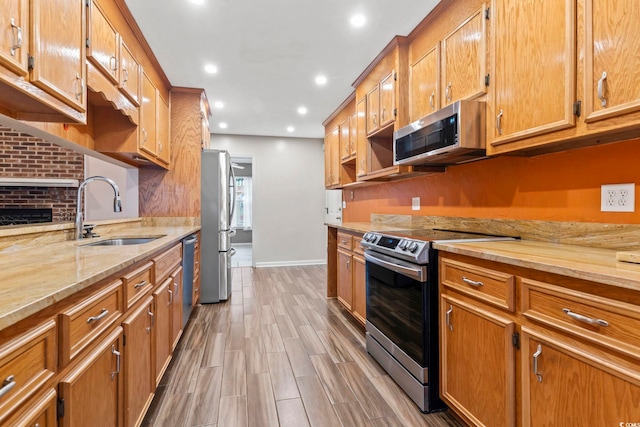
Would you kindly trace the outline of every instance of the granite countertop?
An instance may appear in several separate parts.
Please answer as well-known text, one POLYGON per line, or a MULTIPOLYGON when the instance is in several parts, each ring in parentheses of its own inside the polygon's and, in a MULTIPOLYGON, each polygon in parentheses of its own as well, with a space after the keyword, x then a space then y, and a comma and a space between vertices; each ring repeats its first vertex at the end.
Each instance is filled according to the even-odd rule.
POLYGON ((408 227, 400 227, 396 225, 386 225, 378 223, 370 222, 346 222, 342 223, 324 223, 329 227, 350 231, 356 232, 363 233, 371 231, 378 231, 382 232, 387 231, 397 231, 406 229, 408 227))
POLYGON ((135 225, 103 234, 98 238, 77 241, 73 240, 39 245, 7 249, 0 251, 0 264, 2 272, 2 280, 0 284, 0 330, 12 325, 25 318, 139 261, 197 231, 201 227, 189 226, 160 226, 148 227, 135 225), (151 237, 164 236, 145 244, 118 246, 86 246, 87 244, 115 237, 151 237))
POLYGON ((439 250, 503 263, 567 276, 601 283, 632 290, 640 291, 640 264, 616 261, 616 250, 527 240, 451 243, 435 243, 434 247, 439 250))

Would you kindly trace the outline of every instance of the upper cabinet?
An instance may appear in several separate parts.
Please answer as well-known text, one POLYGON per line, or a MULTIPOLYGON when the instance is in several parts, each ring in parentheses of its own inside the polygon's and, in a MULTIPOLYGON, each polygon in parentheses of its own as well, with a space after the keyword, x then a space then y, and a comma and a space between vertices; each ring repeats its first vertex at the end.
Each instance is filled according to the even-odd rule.
POLYGON ((140 134, 139 141, 139 149, 154 157, 157 155, 158 147, 158 141, 156 135, 157 112, 158 110, 157 102, 156 87, 146 72, 142 72, 142 104, 140 108, 140 123, 139 130, 140 134))
POLYGON ((395 121, 397 111, 395 103, 396 95, 395 97, 397 75, 395 71, 391 71, 388 75, 384 76, 378 84, 374 85, 372 89, 368 92, 366 97, 367 101, 367 134, 372 135, 395 121))
POLYGON ((464 21, 456 28, 444 37, 442 41, 442 79, 443 89, 441 95, 441 103, 443 107, 461 99, 468 99, 477 97, 486 93, 486 31, 487 9, 485 5, 464 21))
POLYGON ((120 55, 119 68, 120 74, 119 83, 119 87, 124 94, 128 97, 135 106, 140 106, 141 78, 141 69, 140 65, 125 43, 121 38, 120 47, 120 55))
POLYGON ((575 100, 576 77, 575 0, 542 1, 494 0, 492 10, 492 62, 493 69, 491 82, 492 98, 487 121, 487 134, 488 150, 502 151, 503 144, 575 126, 573 107, 575 100))
POLYGON ((422 56, 410 65, 409 83, 410 87, 409 94, 410 103, 409 108, 409 121, 413 122, 439 109, 440 107, 440 87, 439 83, 440 69, 440 42, 431 48, 422 56))
POLYGON ((590 123, 628 113, 640 111, 640 68, 635 55, 640 51, 640 40, 637 26, 640 19, 640 9, 635 1, 629 0, 612 2, 604 0, 587 0, 586 5, 586 49, 585 53, 586 99, 585 120, 590 123))
POLYGON ((0 18, 1 33, 0 48, 0 111, 17 119, 40 121, 86 123, 86 116, 85 17, 83 0, 53 0, 45 2, 39 2, 30 9, 28 0, 11 0, 3 2, 0 18))
POLYGON ((113 83, 118 83, 118 75, 120 68, 119 64, 120 60, 120 36, 108 19, 96 1, 92 0, 88 6, 88 17, 87 21, 88 25, 87 58, 113 83))

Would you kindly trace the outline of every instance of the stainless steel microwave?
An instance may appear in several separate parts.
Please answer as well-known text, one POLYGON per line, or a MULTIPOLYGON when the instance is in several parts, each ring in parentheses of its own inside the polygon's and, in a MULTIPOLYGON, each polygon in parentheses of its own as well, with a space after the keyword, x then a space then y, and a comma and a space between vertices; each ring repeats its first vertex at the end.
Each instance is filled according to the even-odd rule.
POLYGON ((394 132, 393 151, 394 165, 448 165, 466 162, 486 156, 485 143, 485 103, 477 100, 459 100, 394 132))

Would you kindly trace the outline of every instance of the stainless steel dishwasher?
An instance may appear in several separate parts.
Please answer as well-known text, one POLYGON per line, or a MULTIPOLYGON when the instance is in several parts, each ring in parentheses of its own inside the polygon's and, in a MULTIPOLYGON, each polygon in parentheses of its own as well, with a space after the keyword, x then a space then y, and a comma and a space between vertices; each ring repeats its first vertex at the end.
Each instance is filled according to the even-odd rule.
POLYGON ((183 313, 182 326, 184 327, 189 319, 193 304, 192 297, 194 274, 194 256, 195 244, 197 241, 197 235, 194 234, 187 237, 182 240, 183 248, 183 313))

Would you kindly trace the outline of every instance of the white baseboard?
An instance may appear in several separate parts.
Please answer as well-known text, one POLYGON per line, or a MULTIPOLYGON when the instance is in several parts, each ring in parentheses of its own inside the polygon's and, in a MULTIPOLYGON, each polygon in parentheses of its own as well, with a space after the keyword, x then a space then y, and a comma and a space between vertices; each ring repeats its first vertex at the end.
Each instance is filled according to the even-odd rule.
POLYGON ((256 268, 277 267, 301 266, 308 265, 324 265, 327 263, 325 259, 319 259, 317 260, 310 260, 288 261, 264 262, 257 262, 255 265, 256 268))

